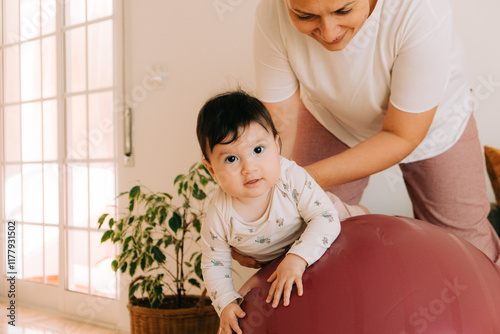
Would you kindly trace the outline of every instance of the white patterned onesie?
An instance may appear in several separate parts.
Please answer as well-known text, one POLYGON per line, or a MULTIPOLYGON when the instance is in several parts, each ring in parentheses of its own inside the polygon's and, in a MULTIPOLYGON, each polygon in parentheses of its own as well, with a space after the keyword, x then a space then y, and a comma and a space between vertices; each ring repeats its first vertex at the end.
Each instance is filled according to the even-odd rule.
POLYGON ((201 230, 202 264, 205 285, 219 315, 228 304, 236 300, 241 303, 242 297, 235 291, 231 275, 231 261, 230 246, 234 247, 240 253, 251 257, 260 262, 270 261, 285 253, 296 254, 306 260, 309 266, 318 260, 330 246, 340 233, 340 225, 337 211, 328 196, 305 170, 294 162, 281 157, 281 174, 277 183, 271 190, 270 202, 263 216, 254 222, 244 221, 232 207, 232 198, 219 188, 211 201, 201 230))

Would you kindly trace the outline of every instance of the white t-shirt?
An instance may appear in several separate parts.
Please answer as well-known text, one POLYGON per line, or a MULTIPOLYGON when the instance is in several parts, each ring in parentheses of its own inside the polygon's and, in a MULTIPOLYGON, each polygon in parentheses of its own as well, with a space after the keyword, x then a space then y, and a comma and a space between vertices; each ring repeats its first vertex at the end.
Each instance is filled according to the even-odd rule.
POLYGON ((344 50, 335 52, 328 51, 312 38, 299 32, 292 26, 284 0, 261 0, 256 12, 254 39, 255 70, 258 96, 263 102, 280 102, 292 96, 300 84, 302 101, 319 122, 338 138, 351 147, 380 131, 390 101, 395 107, 406 112, 421 113, 439 105, 434 121, 425 139, 415 151, 402 162, 410 162, 433 157, 447 150, 460 138, 472 111, 468 82, 464 69, 464 53, 453 32, 452 11, 448 0, 379 0, 363 26, 344 50))
POLYGON ((219 189, 211 200, 201 229, 202 267, 205 285, 219 316, 226 305, 235 300, 241 301, 242 297, 235 291, 232 280, 230 246, 234 247, 241 253, 254 258, 260 262, 270 261, 286 253, 298 254, 310 265, 317 261, 330 246, 340 233, 340 224, 337 211, 327 195, 307 172, 294 162, 281 158, 281 174, 277 183, 271 190, 270 202, 263 216, 254 222, 248 222, 241 218, 232 206, 232 198, 219 189))

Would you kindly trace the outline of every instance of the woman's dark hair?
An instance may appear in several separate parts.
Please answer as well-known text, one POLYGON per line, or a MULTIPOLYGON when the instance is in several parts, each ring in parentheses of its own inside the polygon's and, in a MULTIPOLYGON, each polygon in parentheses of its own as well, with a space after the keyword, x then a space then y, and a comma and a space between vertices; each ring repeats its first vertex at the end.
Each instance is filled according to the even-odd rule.
POLYGON ((201 109, 198 116, 197 125, 197 135, 199 144, 203 154, 204 158, 208 160, 208 152, 212 152, 213 148, 218 144, 228 144, 233 142, 238 139, 241 134, 240 131, 254 122, 258 123, 276 138, 278 133, 273 123, 270 113, 262 103, 256 98, 243 91, 239 90, 220 94, 207 101, 201 109))

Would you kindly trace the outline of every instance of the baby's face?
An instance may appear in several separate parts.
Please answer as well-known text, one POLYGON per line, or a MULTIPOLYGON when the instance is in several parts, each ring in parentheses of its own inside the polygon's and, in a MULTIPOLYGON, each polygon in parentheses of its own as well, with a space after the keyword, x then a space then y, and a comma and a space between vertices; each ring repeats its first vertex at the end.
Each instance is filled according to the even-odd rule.
POLYGON ((211 174, 225 192, 231 196, 243 201, 260 198, 267 195, 270 189, 275 185, 279 178, 281 170, 278 138, 274 138, 274 136, 258 123, 253 123, 245 128, 238 139, 229 144, 216 144, 209 157, 210 162, 205 160, 204 163, 211 174))

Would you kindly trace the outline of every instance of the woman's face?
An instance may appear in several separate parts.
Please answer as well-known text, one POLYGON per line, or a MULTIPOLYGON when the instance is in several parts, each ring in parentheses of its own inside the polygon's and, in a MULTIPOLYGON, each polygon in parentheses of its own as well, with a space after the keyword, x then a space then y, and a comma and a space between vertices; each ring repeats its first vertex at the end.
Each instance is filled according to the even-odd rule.
POLYGON ((339 51, 345 48, 361 28, 375 6, 377 0, 284 0, 287 6, 290 19, 296 30, 313 38, 329 51, 339 51))

